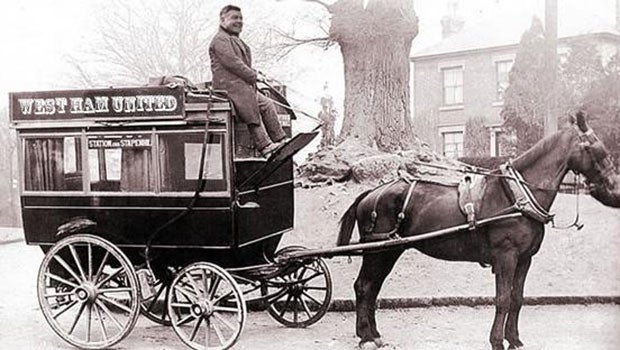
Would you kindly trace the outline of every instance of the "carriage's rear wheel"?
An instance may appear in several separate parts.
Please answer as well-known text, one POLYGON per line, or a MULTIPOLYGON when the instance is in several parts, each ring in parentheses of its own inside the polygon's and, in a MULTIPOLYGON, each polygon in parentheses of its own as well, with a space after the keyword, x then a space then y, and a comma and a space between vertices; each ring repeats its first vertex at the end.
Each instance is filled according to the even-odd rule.
POLYGON ((178 273, 170 286, 167 306, 173 329, 184 343, 194 349, 228 349, 237 341, 243 329, 247 313, 245 301, 239 287, 231 275, 223 269, 211 263, 199 262, 186 267, 178 273))
MULTIPOLYGON (((268 313, 278 322, 288 327, 303 328, 311 325, 317 322, 324 316, 328 309, 332 298, 332 284, 330 272, 327 263, 321 258, 312 257, 296 261, 291 261, 283 273, 266 281, 268 291, 271 296, 268 300, 269 304, 268 313)), ((298 246, 290 246, 279 251, 276 255, 299 250, 306 248, 298 246)))
POLYGON ((148 269, 142 269, 137 272, 142 287, 143 282, 149 285, 141 288, 142 293, 141 298, 140 313, 145 316, 150 320, 158 324, 166 326, 170 326, 171 324, 167 306, 167 301, 169 286, 171 284, 163 282, 152 275, 148 269), (146 292, 148 289, 148 295, 146 292))
POLYGON ((127 336, 134 326, 139 314, 138 282, 132 264, 122 251, 106 240, 92 235, 78 234, 60 240, 46 254, 40 267, 38 275, 38 298, 41 309, 49 325, 62 339, 75 346, 85 349, 100 349, 107 348, 117 343, 127 336))

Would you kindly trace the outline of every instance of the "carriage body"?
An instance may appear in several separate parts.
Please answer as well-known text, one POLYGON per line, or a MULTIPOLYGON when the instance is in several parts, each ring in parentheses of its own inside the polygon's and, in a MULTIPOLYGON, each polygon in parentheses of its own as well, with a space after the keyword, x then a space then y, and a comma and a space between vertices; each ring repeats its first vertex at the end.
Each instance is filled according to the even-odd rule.
MULTIPOLYGON (((235 122, 235 109, 224 93, 172 83, 164 86, 10 93, 11 122, 18 134, 21 208, 25 237, 28 244, 41 246, 45 254, 39 270, 37 284, 39 305, 50 327, 68 343, 87 349, 106 349, 129 335, 140 313, 159 324, 171 326, 182 341, 193 349, 228 349, 235 344, 245 324, 247 298, 265 302, 272 317, 286 326, 303 327, 315 323, 326 313, 331 299, 331 281, 327 265, 319 258, 301 259, 282 265, 274 262, 282 235, 292 230, 294 217, 293 155, 316 136, 317 132, 301 133, 280 148, 268 160, 257 155, 245 124, 235 122)), ((287 136, 291 136, 292 110, 278 109, 280 121, 287 136)), ((286 102, 282 93, 268 85, 274 99, 286 102)), ((286 252, 300 250, 294 247, 282 250, 286 252)))
MULTIPOLYGON (((160 228, 165 227, 152 242, 153 251, 164 250, 169 263, 184 265, 191 259, 206 260, 226 267, 253 264, 257 258, 273 254, 282 235, 292 229, 294 212, 292 159, 287 159, 266 179, 259 184, 247 179, 259 172, 266 161, 255 156, 244 124, 234 122, 234 108, 228 100, 215 96, 189 96, 180 85, 128 88, 12 93, 10 97, 12 125, 16 128, 19 140, 20 188, 23 225, 27 243, 42 246, 45 250, 67 235, 78 232, 92 233, 108 240, 123 250, 136 265, 145 260, 141 255, 150 236, 160 228), (194 200, 199 177, 200 159, 207 117, 209 119, 207 149, 204 166, 205 187, 194 200), (165 226, 172 219, 174 224, 165 226)), ((284 128, 290 137, 291 127, 289 114, 280 114, 284 128)))

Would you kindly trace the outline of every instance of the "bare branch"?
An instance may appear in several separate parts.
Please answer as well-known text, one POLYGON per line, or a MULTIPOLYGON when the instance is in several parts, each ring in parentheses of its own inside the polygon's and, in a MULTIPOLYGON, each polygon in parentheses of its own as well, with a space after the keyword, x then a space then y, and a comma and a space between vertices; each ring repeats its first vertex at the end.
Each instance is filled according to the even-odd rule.
POLYGON ((309 44, 320 47, 326 49, 330 47, 333 43, 329 36, 324 37, 306 38, 298 38, 281 30, 276 28, 274 32, 285 40, 273 46, 278 51, 277 55, 279 60, 283 58, 289 54, 295 49, 299 47, 304 45, 309 44))
POLYGON ((324 2, 320 0, 305 0, 305 1, 319 4, 320 5, 326 9, 329 13, 332 13, 332 9, 331 5, 324 2))

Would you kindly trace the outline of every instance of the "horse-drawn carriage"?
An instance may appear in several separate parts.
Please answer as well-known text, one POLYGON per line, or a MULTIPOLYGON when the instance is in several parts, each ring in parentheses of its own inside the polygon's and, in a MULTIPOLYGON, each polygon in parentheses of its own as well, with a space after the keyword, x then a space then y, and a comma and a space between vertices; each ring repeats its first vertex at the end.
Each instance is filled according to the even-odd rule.
MULTIPOLYGON (((94 90, 11 93, 11 119, 20 139, 21 199, 26 243, 40 245, 46 253, 38 274, 38 299, 45 318, 56 333, 66 341, 81 348, 96 349, 108 347, 123 339, 132 329, 140 312, 156 322, 171 325, 182 341, 194 349, 227 349, 235 343, 244 327, 247 301, 259 301, 278 322, 290 327, 305 327, 318 321, 328 309, 333 287, 324 257, 364 255, 356 286, 357 332, 363 343, 382 344, 375 320, 375 302, 383 281, 402 252, 410 246, 439 259, 470 261, 493 265, 497 286, 497 310, 491 334, 493 349, 503 349, 504 337, 514 349, 520 346, 517 321, 523 298, 523 286, 531 261, 543 238, 543 224, 552 218, 548 211, 568 170, 583 174, 592 186, 592 195, 606 205, 620 207, 620 179, 603 144, 588 127, 584 116, 579 113, 571 126, 547 138, 500 170, 482 171, 469 168, 457 169, 465 178, 469 191, 462 192, 457 186, 417 176, 400 178, 361 194, 343 216, 337 247, 321 249, 289 247, 276 251, 281 236, 292 229, 294 212, 292 156, 317 134, 300 133, 267 160, 255 157, 245 127, 234 123, 234 108, 227 99, 208 89, 188 91, 174 84, 166 86, 94 90), (473 197, 470 174, 476 172, 486 180, 473 197), (351 232, 357 221, 362 243, 350 244, 351 232), (462 195, 470 199, 459 209, 462 195)), ((281 115, 289 137, 292 113, 281 115)))
MULTIPOLYGON (((46 253, 38 278, 38 297, 43 314, 54 331, 67 342, 82 348, 105 348, 123 339, 132 329, 140 312, 160 324, 171 324, 181 339, 192 348, 228 348, 236 341, 244 326, 246 315, 246 299, 262 301, 274 319, 288 326, 303 327, 318 321, 326 311, 331 299, 331 281, 327 265, 319 258, 298 260, 284 267, 272 265, 281 236, 293 228, 294 211, 292 155, 308 143, 317 133, 300 133, 268 160, 257 157, 244 124, 234 123, 234 108, 225 96, 206 88, 188 90, 181 85, 171 84, 165 86, 15 93, 10 95, 12 125, 16 128, 20 142, 21 198, 24 230, 27 243, 41 246, 46 253)), ((292 112, 284 110, 279 116, 286 132, 291 137, 292 112)))

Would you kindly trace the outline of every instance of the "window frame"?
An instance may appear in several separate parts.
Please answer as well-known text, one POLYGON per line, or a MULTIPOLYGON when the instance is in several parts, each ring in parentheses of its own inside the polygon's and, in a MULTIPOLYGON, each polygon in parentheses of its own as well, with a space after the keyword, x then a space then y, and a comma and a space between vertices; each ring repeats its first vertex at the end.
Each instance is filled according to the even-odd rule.
POLYGON ((441 132, 442 142, 442 155, 451 159, 457 159, 464 156, 464 132, 461 130, 445 130, 441 132), (446 135, 461 135, 461 139, 460 143, 454 142, 449 143, 452 145, 456 145, 455 151, 457 152, 455 157, 448 156, 446 153, 446 135))
MULTIPOLYGON (((226 186, 226 189, 222 191, 205 191, 201 192, 201 196, 210 197, 221 197, 230 196, 231 192, 232 174, 230 167, 230 163, 228 160, 231 156, 228 144, 227 131, 224 129, 217 129, 213 130, 209 130, 209 134, 218 134, 222 138, 223 156, 223 165, 222 169, 226 186)), ((181 129, 163 130, 155 130, 157 150, 155 155, 157 159, 156 175, 157 187, 158 193, 168 196, 186 196, 189 194, 194 193, 194 191, 165 191, 161 190, 161 170, 162 170, 159 157, 160 137, 163 133, 165 135, 176 134, 200 134, 203 138, 204 130, 197 129, 179 130, 181 129)))
POLYGON ((509 85, 509 75, 513 65, 514 65, 514 59, 506 58, 502 59, 494 60, 495 76, 495 87, 494 102, 503 102, 505 93, 506 90, 509 85), (500 90, 501 89, 500 82, 501 84, 500 77, 500 72, 499 67, 507 63, 506 80, 506 89, 500 90))
POLYGON ((18 168, 20 179, 20 183, 19 190, 21 195, 28 194, 32 194, 48 196, 74 196, 84 193, 84 180, 86 176, 86 172, 83 154, 83 141, 82 144, 82 190, 67 190, 57 191, 49 190, 45 191, 41 190, 26 190, 26 166, 25 162, 26 154, 26 144, 28 139, 46 139, 55 138, 62 139, 70 137, 77 138, 81 143, 82 137, 82 131, 71 131, 62 133, 54 132, 47 132, 35 133, 37 132, 21 133, 18 136, 19 147, 18 156, 18 168))
MULTIPOLYGON (((18 165, 20 178, 25 179, 26 164, 25 164, 26 140, 31 139, 74 137, 81 142, 82 182, 82 189, 78 191, 71 191, 67 190, 57 191, 26 190, 25 180, 20 181, 19 191, 22 196, 70 197, 83 196, 112 197, 186 197, 194 195, 194 190, 188 191, 161 191, 159 150, 160 134, 204 134, 204 129, 163 128, 151 127, 138 130, 102 130, 88 131, 84 128, 71 130, 47 131, 42 132, 32 131, 18 133, 19 148, 18 155, 18 165), (151 153, 151 161, 155 184, 153 191, 133 191, 129 192, 113 191, 92 191, 90 184, 90 170, 88 152, 88 138, 92 136, 121 135, 137 135, 142 135, 146 134, 150 135, 152 144, 151 153)), ((223 154, 222 167, 226 189, 221 191, 204 191, 200 193, 200 197, 231 197, 232 188, 232 178, 230 142, 228 135, 228 129, 210 129, 208 133, 220 135, 223 154)))
POLYGON ((452 65, 440 66, 442 93, 442 106, 446 107, 461 106, 464 104, 464 66, 461 64, 456 64, 452 65), (460 73, 460 85, 458 81, 453 85, 446 85, 447 72, 456 72, 460 73), (449 103, 447 99, 448 95, 448 89, 453 89, 452 98, 455 100, 449 103), (457 100, 456 98, 458 89, 460 89, 460 100, 457 100))

